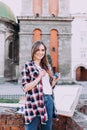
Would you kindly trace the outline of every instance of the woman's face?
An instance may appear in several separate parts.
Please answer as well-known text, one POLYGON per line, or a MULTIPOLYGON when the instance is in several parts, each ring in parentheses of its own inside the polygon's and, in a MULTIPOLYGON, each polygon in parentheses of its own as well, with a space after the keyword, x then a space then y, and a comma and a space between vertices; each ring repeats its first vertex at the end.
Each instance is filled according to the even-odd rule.
POLYGON ((34 58, 36 60, 40 60, 44 57, 45 53, 45 49, 43 45, 41 44, 36 52, 35 51, 34 58))

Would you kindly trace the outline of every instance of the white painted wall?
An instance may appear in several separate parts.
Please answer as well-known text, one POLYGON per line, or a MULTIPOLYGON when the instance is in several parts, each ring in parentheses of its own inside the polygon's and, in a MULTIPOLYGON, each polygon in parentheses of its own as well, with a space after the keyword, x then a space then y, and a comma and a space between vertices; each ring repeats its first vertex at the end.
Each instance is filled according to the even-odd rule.
POLYGON ((86 20, 82 18, 80 19, 77 18, 73 21, 72 26, 72 35, 73 33, 72 38, 72 58, 71 56, 72 60, 72 68, 71 66, 72 70, 72 78, 76 79, 74 78, 76 78, 75 75, 75 71, 77 67, 82 66, 86 68, 87 68, 87 22, 86 20))

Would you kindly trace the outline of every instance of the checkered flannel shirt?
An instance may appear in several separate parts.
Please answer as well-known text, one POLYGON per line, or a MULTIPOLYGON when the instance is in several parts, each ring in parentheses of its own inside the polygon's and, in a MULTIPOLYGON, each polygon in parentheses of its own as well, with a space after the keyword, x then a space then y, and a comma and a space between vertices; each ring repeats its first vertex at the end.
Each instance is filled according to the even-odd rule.
MULTIPOLYGON (((42 81, 40 81, 33 89, 26 92, 25 94, 26 98, 25 107, 25 124, 29 124, 36 116, 40 116, 41 120, 42 125, 43 124, 46 123, 48 116, 47 118, 47 113, 46 108, 44 104, 44 98, 43 94, 42 81)), ((31 82, 35 80, 39 75, 39 71, 35 65, 33 61, 30 61, 26 63, 25 64, 22 69, 22 74, 21 72, 22 76, 22 87, 26 86, 24 85, 31 82)))

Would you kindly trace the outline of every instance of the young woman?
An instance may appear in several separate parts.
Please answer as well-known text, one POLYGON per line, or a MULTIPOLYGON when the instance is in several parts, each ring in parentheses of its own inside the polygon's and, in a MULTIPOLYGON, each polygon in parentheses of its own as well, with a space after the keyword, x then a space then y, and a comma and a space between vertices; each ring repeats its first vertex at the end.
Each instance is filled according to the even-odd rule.
POLYGON ((53 107, 52 90, 52 85, 53 87, 58 80, 59 79, 57 79, 53 77, 49 68, 49 65, 46 56, 46 47, 42 41, 38 41, 32 45, 31 55, 32 59, 30 61, 26 62, 22 70, 22 83, 23 89, 25 93, 26 98, 25 109, 25 129, 28 130, 37 130, 38 126, 38 122, 41 122, 40 128, 42 129, 40 130, 52 130, 52 125, 53 107), (52 83, 51 85, 50 83, 50 77, 53 78, 52 83))

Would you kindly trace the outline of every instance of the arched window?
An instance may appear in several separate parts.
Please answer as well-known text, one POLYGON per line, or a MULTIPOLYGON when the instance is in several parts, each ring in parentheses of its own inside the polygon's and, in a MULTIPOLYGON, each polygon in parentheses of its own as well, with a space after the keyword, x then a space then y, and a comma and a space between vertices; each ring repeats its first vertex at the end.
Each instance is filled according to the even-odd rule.
POLYGON ((58 16, 59 10, 59 4, 58 0, 55 0, 55 3, 54 0, 49 0, 49 11, 50 15, 54 16, 52 17, 58 16))
POLYGON ((35 29, 34 32, 33 42, 35 42, 42 39, 42 35, 40 34, 42 34, 40 29, 35 29))
POLYGON ((33 11, 35 16, 38 17, 39 17, 40 14, 41 16, 42 12, 42 0, 33 0, 33 11))
POLYGON ((56 72, 58 71, 58 34, 57 30, 53 30, 55 29, 51 30, 50 35, 50 53, 52 61, 52 63, 53 71, 56 72))

